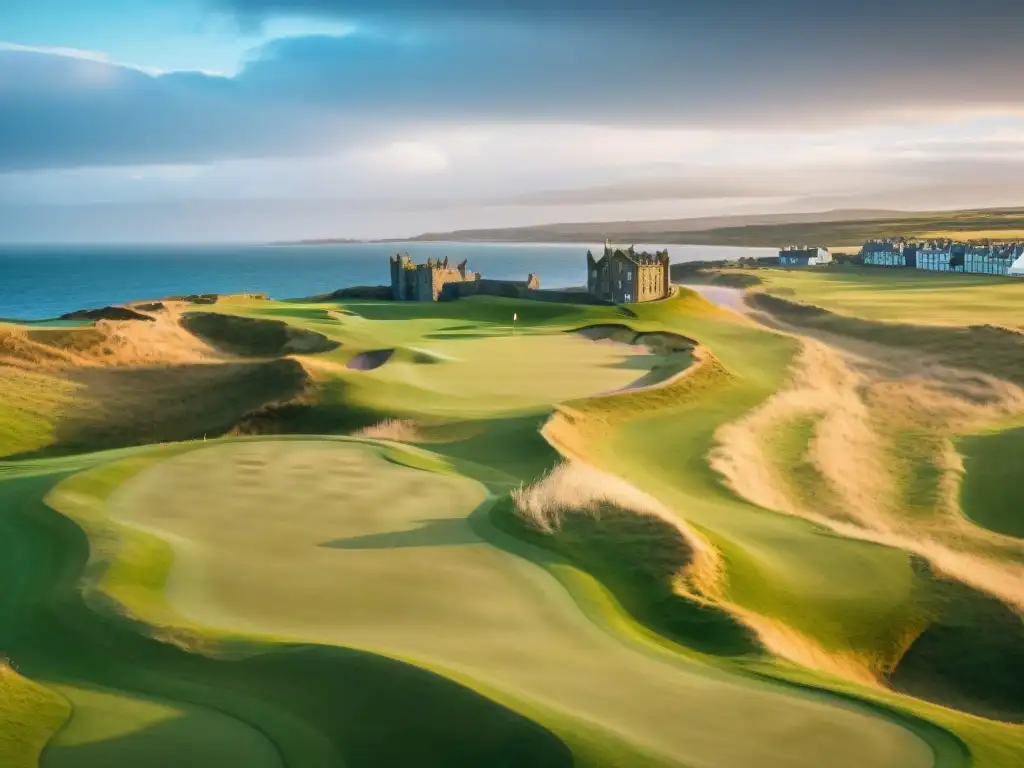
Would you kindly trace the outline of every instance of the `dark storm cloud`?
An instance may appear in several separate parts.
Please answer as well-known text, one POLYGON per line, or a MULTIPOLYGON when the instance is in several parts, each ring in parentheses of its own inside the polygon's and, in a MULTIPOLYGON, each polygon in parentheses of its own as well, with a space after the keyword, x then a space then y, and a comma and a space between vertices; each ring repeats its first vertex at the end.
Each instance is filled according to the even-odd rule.
POLYGON ((903 108, 932 111, 925 119, 943 120, 952 108, 1024 108, 1024 4, 1017 0, 898 0, 845 3, 806 0, 687 2, 683 0, 423 0, 208 0, 211 8, 230 11, 252 24, 276 15, 327 16, 363 22, 360 33, 344 37, 304 37, 277 41, 256 52, 237 78, 178 73, 156 77, 113 65, 21 51, 0 51, 0 170, 111 164, 203 162, 217 159, 315 154, 338 149, 367 134, 383 139, 442 124, 564 122, 653 126, 741 127, 749 130, 833 126, 876 119, 903 108))

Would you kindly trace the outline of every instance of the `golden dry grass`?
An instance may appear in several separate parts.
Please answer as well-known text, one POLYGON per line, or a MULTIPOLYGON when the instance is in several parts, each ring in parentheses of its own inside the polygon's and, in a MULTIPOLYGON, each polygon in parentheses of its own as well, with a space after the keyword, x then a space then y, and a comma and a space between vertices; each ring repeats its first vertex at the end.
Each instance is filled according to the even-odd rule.
POLYGON ((710 462, 737 494, 763 507, 807 518, 840 534, 909 551, 927 560, 937 571, 994 596, 1019 609, 1024 609, 1024 545, 972 525, 960 514, 957 503, 961 468, 952 444, 953 437, 1010 414, 1024 412, 1024 393, 1016 386, 988 376, 936 366, 906 353, 857 360, 813 339, 807 339, 790 385, 744 419, 721 428, 710 462), (818 470, 823 493, 812 496, 814 504, 795 496, 787 486, 784 469, 770 459, 771 436, 779 426, 809 415, 816 419, 813 435, 804 458, 818 470), (908 516, 902 491, 913 468, 901 464, 897 437, 910 427, 933 472, 934 498, 929 507, 908 516))
POLYGON ((358 437, 389 440, 401 442, 423 442, 423 436, 416 422, 408 419, 389 418, 378 423, 353 432, 353 436, 358 437))
POLYGON ((938 229, 926 230, 916 233, 917 237, 929 239, 976 240, 1015 240, 1024 239, 1024 229, 1005 228, 1007 229, 968 230, 962 229, 938 229))
POLYGON ((176 312, 172 309, 154 315, 154 321, 99 321, 92 327, 32 329, 16 326, 0 327, 0 363, 30 369, 63 369, 97 366, 127 366, 201 362, 218 358, 213 349, 180 326, 176 312))
POLYGON ((711 545, 658 500, 622 479, 578 461, 567 460, 560 463, 534 484, 513 490, 511 495, 518 514, 541 531, 557 534, 565 515, 579 513, 598 516, 605 505, 637 514, 658 518, 678 531, 690 547, 692 560, 681 564, 675 582, 677 591, 705 596, 718 595, 724 567, 719 553, 711 545))

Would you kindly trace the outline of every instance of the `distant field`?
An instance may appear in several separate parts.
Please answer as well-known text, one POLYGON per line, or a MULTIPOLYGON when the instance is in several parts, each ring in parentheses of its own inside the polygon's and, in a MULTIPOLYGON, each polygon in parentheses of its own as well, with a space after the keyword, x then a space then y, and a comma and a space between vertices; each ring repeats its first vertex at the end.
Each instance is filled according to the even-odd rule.
POLYGON ((915 270, 843 266, 819 270, 760 269, 750 273, 760 279, 762 284, 758 289, 795 301, 819 306, 840 313, 883 321, 953 325, 990 324, 995 325, 1024 326, 1024 280, 976 275, 925 273, 915 270))

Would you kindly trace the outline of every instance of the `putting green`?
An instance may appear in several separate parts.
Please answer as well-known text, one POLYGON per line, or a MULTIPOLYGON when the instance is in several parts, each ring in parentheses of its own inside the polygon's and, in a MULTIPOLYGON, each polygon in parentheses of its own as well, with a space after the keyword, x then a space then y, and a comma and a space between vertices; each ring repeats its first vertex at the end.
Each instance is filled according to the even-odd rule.
POLYGON ((896 724, 857 707, 651 653, 627 644, 592 624, 553 578, 532 563, 491 546, 475 532, 483 521, 466 518, 486 500, 484 488, 469 480, 388 463, 374 445, 336 441, 290 440, 229 443, 194 451, 159 463, 126 482, 109 500, 114 518, 157 534, 171 542, 177 555, 166 590, 171 605, 190 621, 228 630, 263 633, 361 647, 447 670, 487 688, 590 723, 667 760, 693 766, 931 766, 934 754, 922 740, 896 724))
POLYGON ((422 394, 416 397, 415 408, 421 413, 435 415, 479 415, 535 409, 561 401, 624 388, 641 378, 648 372, 655 358, 643 353, 642 348, 596 343, 573 333, 504 335, 482 338, 430 340, 419 348, 440 357, 441 362, 429 364, 403 361, 390 362, 375 370, 352 375, 366 377, 365 387, 375 392, 374 400, 379 400, 393 384, 411 388, 422 394))

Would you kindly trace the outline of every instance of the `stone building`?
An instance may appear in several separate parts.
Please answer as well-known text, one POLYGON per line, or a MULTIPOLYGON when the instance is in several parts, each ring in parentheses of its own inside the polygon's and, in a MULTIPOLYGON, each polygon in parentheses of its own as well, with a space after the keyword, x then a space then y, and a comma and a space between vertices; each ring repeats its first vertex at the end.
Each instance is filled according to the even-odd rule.
POLYGON ((450 266, 447 257, 442 261, 431 258, 424 264, 416 265, 406 253, 390 258, 389 262, 391 277, 392 296, 394 300, 419 301, 437 301, 445 286, 454 283, 477 282, 479 274, 467 271, 467 259, 454 267, 450 266))
POLYGON ((606 243, 603 256, 595 261, 592 252, 587 252, 588 292, 596 298, 620 304, 644 302, 667 298, 671 292, 669 255, 667 250, 652 254, 644 252, 637 253, 634 247, 618 248, 606 243))
POLYGON ((894 267, 916 267, 916 260, 918 248, 916 244, 907 242, 901 239, 875 239, 865 243, 861 249, 862 263, 866 265, 894 267))
POLYGON ((401 254, 389 259, 392 299, 402 301, 428 301, 451 300, 467 296, 482 295, 499 296, 509 298, 547 298, 541 296, 539 276, 531 272, 525 281, 483 279, 478 273, 467 271, 467 259, 452 268, 447 258, 443 260, 430 258, 425 264, 416 265, 408 255, 401 254))

